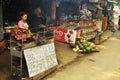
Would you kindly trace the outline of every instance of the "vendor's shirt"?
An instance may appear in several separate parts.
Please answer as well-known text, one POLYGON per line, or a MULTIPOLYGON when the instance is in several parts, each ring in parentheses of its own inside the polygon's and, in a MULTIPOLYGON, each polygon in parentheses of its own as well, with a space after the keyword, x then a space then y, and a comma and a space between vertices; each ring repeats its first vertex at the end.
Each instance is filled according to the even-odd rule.
POLYGON ((29 27, 26 21, 25 23, 21 21, 18 22, 18 27, 24 29, 28 29, 29 27))

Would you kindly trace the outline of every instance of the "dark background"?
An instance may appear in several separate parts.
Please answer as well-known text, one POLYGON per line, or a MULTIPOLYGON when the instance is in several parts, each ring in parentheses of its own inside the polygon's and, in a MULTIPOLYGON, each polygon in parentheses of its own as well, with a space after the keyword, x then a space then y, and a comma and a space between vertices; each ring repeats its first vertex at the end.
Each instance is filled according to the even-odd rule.
POLYGON ((35 8, 40 7, 41 8, 43 13, 44 13, 45 16, 50 16, 51 14, 51 4, 52 0, 4 0, 2 1, 3 5, 3 11, 4 17, 3 18, 4 22, 13 22, 18 20, 18 16, 20 12, 27 12, 29 15, 30 17, 32 15, 35 9, 35 8))
MULTIPOLYGON (((24 11, 28 13, 28 21, 32 19, 31 15, 33 15, 34 10, 38 7, 40 7, 42 11, 42 12, 46 18, 48 16, 52 17, 51 16, 51 5, 53 0, 2 0, 3 6, 3 15, 4 13, 3 17, 4 25, 6 22, 13 23, 11 22, 16 22, 17 24, 18 20, 19 13, 24 11)), ((72 0, 63 1, 65 0, 60 0, 60 3, 58 7, 57 8, 57 18, 58 20, 63 13, 66 15, 70 15, 69 14, 73 15, 77 15, 78 11, 78 7, 79 3, 78 3, 73 0, 71 1, 72 0)))

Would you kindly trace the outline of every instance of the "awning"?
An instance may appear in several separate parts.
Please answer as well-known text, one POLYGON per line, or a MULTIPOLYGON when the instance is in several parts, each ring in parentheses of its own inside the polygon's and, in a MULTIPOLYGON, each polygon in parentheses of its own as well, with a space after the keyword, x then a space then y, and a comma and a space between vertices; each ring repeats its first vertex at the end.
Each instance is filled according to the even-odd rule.
POLYGON ((107 0, 108 2, 116 4, 117 2, 113 0, 107 0))
POLYGON ((94 6, 100 10, 104 10, 103 9, 100 5, 96 4, 93 4, 94 6))

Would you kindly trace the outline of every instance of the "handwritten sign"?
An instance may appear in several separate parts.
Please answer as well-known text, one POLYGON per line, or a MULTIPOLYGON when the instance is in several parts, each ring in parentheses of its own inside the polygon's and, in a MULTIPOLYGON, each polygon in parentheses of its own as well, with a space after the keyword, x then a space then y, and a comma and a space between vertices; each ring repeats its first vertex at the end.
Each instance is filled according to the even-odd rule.
POLYGON ((57 65, 58 63, 56 57, 54 43, 51 43, 41 46, 36 47, 27 49, 24 50, 24 54, 26 61, 28 69, 29 75, 29 77, 32 77, 49 69, 57 65))

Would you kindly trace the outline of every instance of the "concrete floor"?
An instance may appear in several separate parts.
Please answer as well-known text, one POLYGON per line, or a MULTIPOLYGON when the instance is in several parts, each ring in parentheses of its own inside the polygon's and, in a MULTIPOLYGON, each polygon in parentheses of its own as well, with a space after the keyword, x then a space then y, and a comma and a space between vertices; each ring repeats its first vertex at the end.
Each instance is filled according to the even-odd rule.
POLYGON ((91 54, 84 57, 80 58, 76 61, 68 66, 66 66, 63 70, 56 72, 49 76, 45 79, 43 80, 120 80, 120 31, 116 31, 118 32, 115 32, 113 36, 107 41, 102 44, 102 50, 98 53, 91 54))

